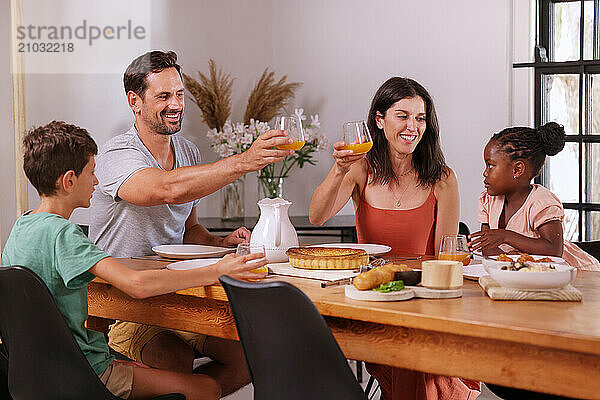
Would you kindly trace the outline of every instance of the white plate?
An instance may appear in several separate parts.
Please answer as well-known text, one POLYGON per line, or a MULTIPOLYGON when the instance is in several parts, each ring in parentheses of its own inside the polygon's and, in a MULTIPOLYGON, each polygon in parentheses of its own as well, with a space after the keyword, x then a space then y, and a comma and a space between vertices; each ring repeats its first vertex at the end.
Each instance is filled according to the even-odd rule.
POLYGON ((467 266, 463 266, 463 277, 467 279, 473 280, 477 280, 482 276, 488 275, 488 274, 481 263, 475 264, 472 261, 471 264, 467 266))
POLYGON ((202 259, 193 259, 175 262, 167 265, 167 268, 173 270, 186 270, 200 268, 208 266, 213 264, 221 260, 221 258, 206 258, 202 259))
POLYGON ((153 247, 152 250, 160 256, 169 258, 180 259, 193 259, 211 257, 222 256, 229 253, 235 252, 235 248, 228 248, 204 245, 184 244, 178 245, 162 245, 153 247))
POLYGON ((368 255, 374 256, 384 254, 390 251, 391 247, 389 246, 377 244, 339 243, 329 243, 325 244, 321 244, 308 246, 309 247, 325 247, 344 248, 361 249, 366 251, 368 255))
POLYGON ((541 272, 501 270, 500 268, 508 263, 495 261, 494 264, 489 263, 486 268, 491 278, 499 284, 504 287, 525 290, 536 290, 559 289, 569 284, 575 279, 577 271, 574 267, 565 264, 553 263, 542 263, 540 264, 553 265, 556 269, 556 271, 541 272))

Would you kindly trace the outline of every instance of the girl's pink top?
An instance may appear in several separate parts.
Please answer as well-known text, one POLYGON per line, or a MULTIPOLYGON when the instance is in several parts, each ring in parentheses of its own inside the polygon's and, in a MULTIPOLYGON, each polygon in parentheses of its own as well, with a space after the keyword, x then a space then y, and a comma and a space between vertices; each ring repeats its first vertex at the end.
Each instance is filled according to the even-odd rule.
MULTIPOLYGON (((551 221, 559 221, 563 222, 564 214, 562 203, 552 192, 543 186, 535 184, 524 203, 509 220, 505 229, 510 230, 531 238, 540 238, 539 227, 544 224, 551 221)), ((488 224, 491 229, 498 229, 499 219, 504 207, 504 195, 490 196, 484 189, 479 198, 478 221, 483 224, 488 224)), ((600 271, 600 264, 597 259, 584 251, 574 244, 565 240, 562 257, 569 264, 579 269, 600 271)), ((505 252, 515 250, 511 245, 503 244, 498 247, 505 252)))

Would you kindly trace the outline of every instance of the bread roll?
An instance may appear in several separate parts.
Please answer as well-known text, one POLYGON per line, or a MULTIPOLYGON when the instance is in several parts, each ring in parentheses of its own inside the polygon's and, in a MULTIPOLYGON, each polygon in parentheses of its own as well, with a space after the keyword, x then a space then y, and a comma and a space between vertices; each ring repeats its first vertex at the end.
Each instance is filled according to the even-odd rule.
POLYGON ((353 279, 353 285, 359 290, 370 290, 382 284, 394 280, 395 272, 410 270, 405 264, 386 264, 361 273, 354 278, 353 279))

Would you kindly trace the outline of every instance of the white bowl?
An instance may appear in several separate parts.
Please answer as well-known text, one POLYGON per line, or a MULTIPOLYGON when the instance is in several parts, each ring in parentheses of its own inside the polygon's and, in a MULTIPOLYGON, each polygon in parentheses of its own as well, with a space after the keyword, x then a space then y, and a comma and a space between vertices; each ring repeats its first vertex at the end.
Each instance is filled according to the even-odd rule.
POLYGON ((526 290, 536 290, 559 289, 569 284, 574 281, 577 272, 576 268, 565 264, 549 263, 541 263, 539 264, 551 265, 555 267, 555 271, 540 272, 524 271, 517 271, 501 270, 500 268, 509 264, 508 262, 501 262, 488 260, 488 262, 484 263, 484 267, 492 279, 500 285, 504 287, 526 290))

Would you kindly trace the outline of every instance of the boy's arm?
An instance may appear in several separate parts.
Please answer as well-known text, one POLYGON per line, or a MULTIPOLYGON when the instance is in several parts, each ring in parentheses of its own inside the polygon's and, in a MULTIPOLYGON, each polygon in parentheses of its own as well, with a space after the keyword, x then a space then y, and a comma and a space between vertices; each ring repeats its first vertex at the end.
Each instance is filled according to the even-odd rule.
POLYGON ((265 277, 265 273, 257 274, 248 271, 266 265, 266 260, 256 261, 246 264, 250 260, 255 260, 265 256, 261 254, 252 254, 244 256, 229 254, 216 263, 202 268, 180 271, 175 271, 166 269, 138 271, 133 270, 122 264, 117 260, 111 257, 104 258, 88 270, 94 275, 113 285, 130 296, 139 299, 173 292, 191 287, 205 286, 216 283, 220 275, 227 274, 237 279, 245 280, 250 279, 259 279, 265 277))

